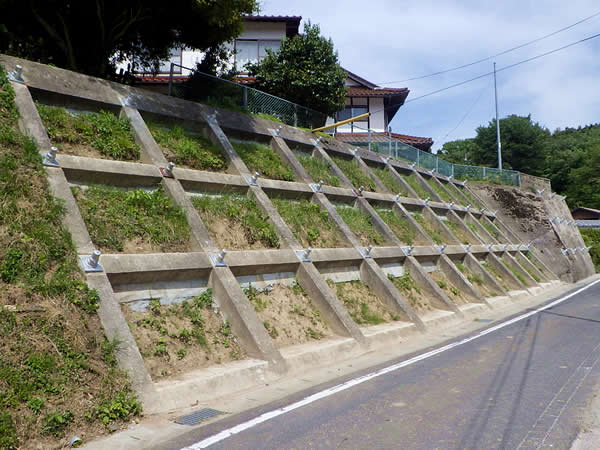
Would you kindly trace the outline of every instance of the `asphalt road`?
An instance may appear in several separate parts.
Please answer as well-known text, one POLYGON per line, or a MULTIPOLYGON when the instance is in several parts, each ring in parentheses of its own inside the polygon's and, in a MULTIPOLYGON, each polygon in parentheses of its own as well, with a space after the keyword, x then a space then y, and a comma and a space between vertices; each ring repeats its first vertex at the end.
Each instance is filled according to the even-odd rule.
MULTIPOLYGON (((289 448, 424 449, 569 448, 585 420, 585 410, 600 379, 600 282, 563 303, 472 341, 313 402, 249 428, 217 443, 209 448, 238 449, 289 448)), ((164 448, 179 448, 196 443, 221 431, 287 405, 345 380, 339 380, 261 408, 228 418, 185 434, 164 448)))

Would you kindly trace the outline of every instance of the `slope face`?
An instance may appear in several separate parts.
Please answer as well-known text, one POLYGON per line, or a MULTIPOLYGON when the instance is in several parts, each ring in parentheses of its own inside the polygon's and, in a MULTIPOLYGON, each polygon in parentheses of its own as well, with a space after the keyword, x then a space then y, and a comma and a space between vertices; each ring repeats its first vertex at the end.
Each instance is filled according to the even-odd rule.
MULTIPOLYGON (((566 282, 592 274, 591 262, 585 250, 563 255, 559 249, 581 247, 579 232, 566 223, 549 226, 556 240, 532 241, 519 228, 532 217, 511 214, 513 204, 499 204, 497 187, 467 184, 329 139, 314 140, 311 133, 242 114, 213 108, 2 56, 0 62, 6 67, 22 64, 26 84, 13 83, 23 130, 32 137, 42 155, 58 141, 37 113, 47 107, 66 107, 76 122, 87 113, 110 114, 127 124, 128 136, 139 148, 139 161, 112 160, 93 154, 62 154, 45 170, 53 193, 65 203, 65 223, 74 240, 74 253, 85 259, 98 247, 106 250, 96 267, 87 267, 86 280, 102 299, 98 313, 109 341, 117 339, 122 343, 116 357, 150 412, 189 406, 195 401, 245 388, 253 382, 359 354, 447 320, 460 320, 467 313, 486 310, 513 297, 539 292, 558 280, 557 270, 566 282), (112 247, 106 241, 118 237, 112 247), (186 167, 168 165, 175 161, 186 167)), ((561 198, 526 194, 541 223, 555 216, 568 217, 561 198)), ((91 129, 91 146, 101 138, 91 129)), ((525 195, 519 189, 510 191, 517 197, 525 195)))

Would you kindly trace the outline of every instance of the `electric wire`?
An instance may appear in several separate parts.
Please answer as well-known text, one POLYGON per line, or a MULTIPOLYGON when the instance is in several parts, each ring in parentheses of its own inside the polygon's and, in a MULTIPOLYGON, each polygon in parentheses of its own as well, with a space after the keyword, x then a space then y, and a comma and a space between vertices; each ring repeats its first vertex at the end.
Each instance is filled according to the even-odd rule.
MULTIPOLYGON (((600 33, 587 37, 555 49, 537 55, 497 69, 496 72, 501 72, 515 67, 525 63, 533 61, 565 49, 590 40, 600 37, 600 33)), ((405 101, 404 104, 410 103, 453 88, 461 86, 488 76, 493 75, 494 71, 491 71, 469 79, 444 87, 413 98, 405 101)), ((372 112, 372 114, 392 108, 397 106, 392 105, 372 112)))
POLYGON ((483 95, 488 89, 491 83, 489 82, 484 85, 484 86, 474 102, 472 104, 467 111, 459 121, 456 126, 444 135, 441 139, 443 142, 450 135, 460 127, 464 121, 471 113, 475 107, 479 102, 483 96, 483 95))
POLYGON ((379 85, 386 85, 399 83, 427 78, 438 75, 444 74, 481 63, 506 54, 543 40, 553 36, 576 26, 591 19, 600 15, 600 11, 570 25, 543 36, 514 47, 508 49, 490 56, 474 61, 470 63, 451 68, 420 76, 410 78, 402 80, 379 83, 379 85))

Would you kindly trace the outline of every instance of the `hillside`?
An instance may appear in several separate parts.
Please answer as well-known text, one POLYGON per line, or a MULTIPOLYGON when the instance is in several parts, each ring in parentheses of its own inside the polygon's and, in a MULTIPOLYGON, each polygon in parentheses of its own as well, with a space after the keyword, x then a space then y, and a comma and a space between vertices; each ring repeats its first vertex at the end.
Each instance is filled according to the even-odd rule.
POLYGON ((88 288, 78 267, 75 250, 70 236, 61 223, 64 208, 50 195, 40 155, 33 141, 23 136, 17 129, 18 114, 14 104, 14 94, 4 72, 0 69, 0 449, 62 447, 75 433, 86 441, 93 437, 117 429, 124 421, 141 412, 141 405, 130 390, 127 378, 117 367, 114 351, 119 343, 106 341, 97 313, 99 294, 88 288))

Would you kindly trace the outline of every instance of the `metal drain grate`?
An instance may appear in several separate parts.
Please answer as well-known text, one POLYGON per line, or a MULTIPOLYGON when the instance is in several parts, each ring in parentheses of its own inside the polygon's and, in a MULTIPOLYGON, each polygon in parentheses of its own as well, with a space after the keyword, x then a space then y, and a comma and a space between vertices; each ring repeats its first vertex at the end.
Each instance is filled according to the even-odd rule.
POLYGON ((187 415, 176 418, 174 422, 182 425, 186 425, 193 426, 198 424, 203 421, 221 414, 226 414, 224 412, 209 408, 206 408, 193 412, 187 415))

